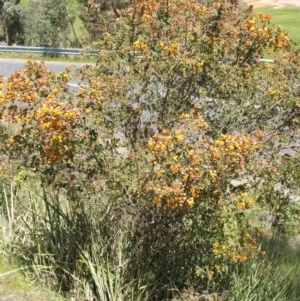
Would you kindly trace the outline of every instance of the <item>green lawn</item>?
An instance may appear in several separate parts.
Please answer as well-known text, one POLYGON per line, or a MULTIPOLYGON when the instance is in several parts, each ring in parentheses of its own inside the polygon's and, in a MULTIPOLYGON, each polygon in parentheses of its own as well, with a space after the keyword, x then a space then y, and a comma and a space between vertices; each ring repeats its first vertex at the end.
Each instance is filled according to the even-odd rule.
POLYGON ((284 29, 289 33, 291 38, 295 41, 300 41, 300 8, 282 8, 278 9, 270 8, 260 8, 256 9, 256 13, 262 12, 272 16, 271 23, 277 26, 281 26, 284 29))

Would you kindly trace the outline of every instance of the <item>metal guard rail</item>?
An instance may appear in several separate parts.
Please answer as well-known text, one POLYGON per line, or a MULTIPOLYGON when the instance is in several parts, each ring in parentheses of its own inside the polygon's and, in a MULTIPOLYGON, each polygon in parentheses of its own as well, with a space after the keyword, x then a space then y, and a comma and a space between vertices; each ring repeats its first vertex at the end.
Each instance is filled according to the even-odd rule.
POLYGON ((4 52, 25 53, 36 53, 41 54, 72 55, 84 55, 95 56, 97 55, 99 51, 95 50, 77 48, 73 48, 51 47, 40 47, 18 46, 8 46, 0 45, 0 52, 4 52))

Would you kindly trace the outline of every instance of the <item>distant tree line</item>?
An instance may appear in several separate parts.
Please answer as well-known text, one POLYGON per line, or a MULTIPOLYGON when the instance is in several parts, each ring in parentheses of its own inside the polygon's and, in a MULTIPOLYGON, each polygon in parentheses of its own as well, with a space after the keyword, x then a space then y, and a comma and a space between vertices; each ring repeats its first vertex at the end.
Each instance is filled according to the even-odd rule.
POLYGON ((0 19, 2 30, 2 34, 7 44, 11 45, 17 42, 24 43, 24 36, 22 20, 22 7, 20 4, 20 0, 0 0, 0 19))
POLYGON ((22 5, 21 0, 0 0, 0 40, 10 45, 16 44, 21 45, 44 46, 80 46, 93 42, 105 32, 113 31, 115 20, 119 17, 121 9, 128 7, 133 1, 131 0, 77 0, 75 4, 67 0, 29 0, 26 5, 22 5), (80 40, 78 37, 78 28, 75 29, 74 24, 76 17, 81 18, 83 25, 83 29, 86 33, 83 40, 82 35, 80 40))
POLYGON ((0 39, 10 45, 16 44, 20 45, 24 44, 37 46, 42 45, 56 46, 63 45, 67 40, 71 15, 68 8, 68 0, 29 0, 28 5, 21 5, 20 0, 0 0, 0 23, 2 35, 0 39))

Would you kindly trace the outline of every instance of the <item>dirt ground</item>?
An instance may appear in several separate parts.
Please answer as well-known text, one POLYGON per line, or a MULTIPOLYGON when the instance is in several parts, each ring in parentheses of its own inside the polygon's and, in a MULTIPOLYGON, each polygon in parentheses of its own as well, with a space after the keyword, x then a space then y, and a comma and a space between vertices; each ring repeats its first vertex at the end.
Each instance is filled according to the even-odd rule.
POLYGON ((289 7, 300 7, 300 0, 245 0, 242 2, 248 3, 246 4, 251 5, 255 8, 262 7, 273 7, 274 9, 278 8, 289 7))

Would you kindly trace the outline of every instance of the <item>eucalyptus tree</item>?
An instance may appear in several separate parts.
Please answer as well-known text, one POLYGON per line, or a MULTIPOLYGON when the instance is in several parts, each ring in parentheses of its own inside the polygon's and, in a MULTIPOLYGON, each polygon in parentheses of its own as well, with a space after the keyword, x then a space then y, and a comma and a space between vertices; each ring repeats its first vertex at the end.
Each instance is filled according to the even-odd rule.
POLYGON ((0 22, 5 40, 8 45, 11 45, 15 43, 22 44, 23 42, 23 33, 22 14, 23 10, 20 4, 20 0, 0 0, 0 22))
POLYGON ((24 24, 25 22, 25 43, 28 45, 32 45, 36 46, 41 45, 56 47, 55 46, 68 46, 68 38, 70 30, 70 13, 68 7, 68 0, 30 0, 27 7, 25 9, 24 24))

